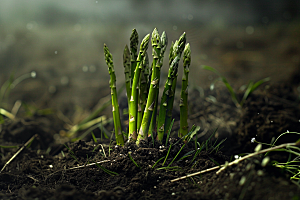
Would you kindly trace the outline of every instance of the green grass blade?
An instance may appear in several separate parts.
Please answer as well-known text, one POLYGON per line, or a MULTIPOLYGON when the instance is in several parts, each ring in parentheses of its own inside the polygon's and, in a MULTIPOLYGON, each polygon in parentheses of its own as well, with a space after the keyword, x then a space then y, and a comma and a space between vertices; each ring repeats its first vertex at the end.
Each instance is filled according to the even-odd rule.
POLYGON ((170 167, 170 166, 178 156, 186 144, 184 144, 181 148, 173 159, 169 164, 168 167, 170 167))
POLYGON ((118 173, 111 171, 105 168, 99 164, 95 162, 96 166, 102 170, 106 173, 112 176, 116 175, 120 175, 118 173))
POLYGON ((97 140, 92 130, 91 134, 94 142, 97 143, 97 140))
POLYGON ((68 150, 71 157, 76 161, 77 161, 78 164, 79 162, 76 157, 73 151, 65 144, 64 145, 68 150))
POLYGON ((155 170, 162 170, 173 171, 177 171, 181 170, 181 167, 177 166, 170 167, 169 166, 165 167, 158 168, 155 170))
POLYGON ((268 78, 265 78, 256 82, 257 83, 250 82, 246 90, 242 99, 240 103, 240 106, 243 106, 244 103, 250 94, 255 90, 261 85, 266 82, 270 81, 270 77, 266 77, 268 78))
POLYGON ((5 83, 1 86, 0 91, 0 107, 1 105, 3 100, 5 96, 6 91, 8 94, 11 88, 11 86, 14 80, 14 73, 11 73, 11 74, 8 80, 4 82, 5 83))
POLYGON ((225 85, 229 92, 231 96, 232 100, 237 107, 241 107, 240 106, 237 99, 236 94, 231 86, 228 82, 226 78, 220 74, 217 70, 209 66, 203 65, 201 67, 206 70, 212 71, 213 72, 219 76, 220 77, 222 81, 225 85))
POLYGON ((154 165, 151 167, 154 168, 162 159, 166 158, 164 157, 166 156, 162 157, 156 161, 154 165))
POLYGON ((132 159, 131 153, 128 153, 128 155, 130 159, 137 167, 141 169, 141 167, 137 164, 133 158, 132 159))
MULTIPOLYGON (((105 109, 110 105, 111 105, 112 101, 111 103, 111 99, 109 99, 109 100, 102 104, 102 106, 101 106, 94 111, 89 116, 83 120, 77 125, 80 125, 86 123, 97 117, 101 111, 102 112, 105 109)), ((117 90, 117 95, 120 95, 123 91, 125 87, 125 85, 124 85, 120 87, 121 88, 117 90)))
POLYGON ((176 161, 178 162, 186 158, 191 156, 191 153, 192 155, 195 151, 196 150, 191 150, 193 151, 190 151, 185 154, 179 159, 176 161))
POLYGON ((169 155, 172 145, 173 144, 170 144, 167 154, 162 165, 163 167, 169 155))

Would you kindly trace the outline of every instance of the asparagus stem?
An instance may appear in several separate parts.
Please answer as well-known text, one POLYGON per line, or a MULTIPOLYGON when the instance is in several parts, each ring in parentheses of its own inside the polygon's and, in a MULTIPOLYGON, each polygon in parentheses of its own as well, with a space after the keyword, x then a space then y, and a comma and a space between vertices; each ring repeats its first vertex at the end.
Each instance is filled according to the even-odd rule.
POLYGON ((115 134, 117 145, 119 145, 123 146, 124 144, 124 140, 121 129, 121 125, 119 109, 117 94, 116 87, 116 79, 115 72, 114 68, 112 55, 109 51, 109 50, 105 43, 104 46, 104 50, 105 60, 108 66, 108 70, 110 75, 110 84, 111 92, 112 104, 112 108, 114 124, 115 134))
POLYGON ((144 113, 141 125, 139 132, 137 143, 138 144, 140 139, 145 139, 149 130, 149 128, 156 100, 155 98, 157 98, 156 96, 160 75, 160 65, 158 65, 161 55, 161 50, 160 37, 158 32, 156 28, 155 28, 152 33, 151 44, 152 42, 152 53, 153 57, 152 70, 151 80, 147 102, 144 112, 144 113))
POLYGON ((158 141, 162 141, 164 134, 168 130, 171 123, 172 117, 172 113, 173 105, 175 94, 176 85, 178 73, 178 64, 186 42, 186 34, 184 33, 180 36, 179 40, 176 41, 171 48, 169 56, 169 64, 171 59, 174 59, 173 60, 170 66, 168 78, 166 82, 165 87, 162 98, 161 103, 159 116, 158 123, 157 128, 158 126, 158 141))
MULTIPOLYGON (((172 88, 172 93, 170 93, 174 95, 170 96, 169 102, 167 108, 167 112, 165 124, 165 134, 167 130, 168 132, 172 119, 172 114, 173 106, 175 95, 176 86, 178 73, 176 73, 173 81, 172 88)), ((173 56, 175 56, 179 55, 180 58, 186 43, 186 35, 184 32, 180 37, 177 43, 179 45, 175 45, 175 48, 173 48, 173 56)))
MULTIPOLYGON (((175 43, 172 41, 169 54, 169 66, 171 66, 172 62, 175 58, 176 57, 174 49, 173 50, 174 45, 178 46, 176 45, 178 45, 178 40, 176 40, 175 43)), ((165 120, 166 124, 165 122, 163 127, 161 127, 162 130, 161 131, 167 132, 169 129, 170 128, 166 129, 164 128, 168 122, 168 120, 165 120)), ((160 138, 156 138, 160 141, 163 139, 163 135, 160 135, 160 138)), ((159 134, 163 134, 162 132, 159 134)), ((171 91, 173 91, 172 89, 171 91)))
POLYGON ((171 91, 168 99, 167 110, 165 121, 165 132, 166 134, 169 129, 172 119, 173 104, 174 104, 175 93, 177 82, 178 72, 178 68, 174 74, 173 83, 172 81, 171 91))
POLYGON ((123 64, 124 68, 125 80, 127 96, 128 103, 128 107, 129 109, 129 104, 131 93, 130 84, 131 86, 131 73, 130 69, 131 67, 130 52, 128 46, 126 45, 124 49, 123 58, 123 64))
MULTIPOLYGON (((158 80, 161 80, 160 79, 160 71, 162 67, 163 63, 164 54, 168 43, 168 39, 165 31, 164 30, 160 38, 161 50, 160 54, 160 58, 157 63, 158 67, 157 70, 160 70, 156 73, 158 73, 158 80)), ((159 81, 158 82, 158 87, 156 89, 156 95, 155 99, 156 101, 154 105, 155 106, 153 112, 149 129, 148 135, 151 135, 153 131, 156 127, 156 122, 158 102, 159 92, 159 81)))
MULTIPOLYGON (((145 66, 143 73, 144 71, 144 78, 146 82, 145 83, 145 91, 144 91, 146 95, 148 94, 149 90, 150 83, 150 79, 149 75, 150 71, 149 64, 149 60, 148 53, 146 53, 146 56, 144 60, 144 68, 145 66)), ((146 105, 146 101, 145 99, 145 103, 146 105)))
POLYGON ((138 34, 135 28, 134 30, 133 28, 132 33, 130 39, 130 47, 131 63, 131 71, 130 69, 131 85, 134 77, 134 72, 136 68, 137 62, 137 55, 138 49, 137 51, 138 45, 138 34))
POLYGON ((169 69, 168 77, 166 82, 161 100, 160 109, 158 118, 158 122, 157 126, 158 130, 158 136, 157 136, 159 141, 162 141, 165 131, 165 120, 167 111, 168 99, 171 97, 172 89, 171 89, 173 81, 177 72, 178 64, 180 58, 178 55, 173 61, 169 69))
POLYGON ((146 55, 143 60, 142 63, 143 66, 141 72, 139 86, 139 99, 137 123, 137 130, 139 130, 141 125, 144 110, 146 106, 146 104, 148 91, 147 89, 148 85, 149 65, 149 60, 147 52, 146 55))
POLYGON ((147 52, 149 42, 150 34, 149 34, 144 37, 140 46, 140 50, 136 61, 136 67, 132 84, 132 88, 130 100, 129 115, 129 139, 132 140, 136 140, 137 138, 137 117, 138 97, 138 85, 141 71, 143 66, 141 63, 144 58, 146 55, 146 50, 147 52))
POLYGON ((179 137, 182 137, 188 134, 188 90, 188 80, 189 68, 191 61, 191 52, 189 42, 185 47, 183 57, 183 62, 184 72, 182 78, 182 87, 181 91, 180 108, 180 124, 179 137))

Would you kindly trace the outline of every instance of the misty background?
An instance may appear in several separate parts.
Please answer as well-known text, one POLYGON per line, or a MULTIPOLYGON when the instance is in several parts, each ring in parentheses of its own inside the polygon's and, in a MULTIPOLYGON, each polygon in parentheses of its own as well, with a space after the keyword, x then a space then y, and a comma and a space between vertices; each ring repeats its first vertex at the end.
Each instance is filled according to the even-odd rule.
MULTIPOLYGON (((200 65, 208 65, 214 67, 227 76, 229 80, 239 85, 247 83, 249 79, 256 80, 270 76, 276 81, 288 78, 299 65, 299 33, 300 1, 296 0, 172 0, 154 0, 150 1, 138 0, 114 0, 110 1, 102 0, 25 0, 0 0, 0 84, 2 85, 12 73, 16 77, 34 71, 38 77, 33 80, 26 80, 16 87, 11 94, 12 102, 18 99, 25 101, 33 102, 38 105, 54 107, 64 110, 70 105, 75 106, 87 107, 94 106, 101 97, 109 94, 109 77, 103 54, 103 43, 107 44, 114 58, 118 85, 122 85, 124 80, 122 61, 122 54, 125 44, 129 45, 129 39, 132 29, 136 28, 141 39, 156 27, 160 33, 165 30, 169 39, 169 44, 177 39, 183 32, 187 32, 187 41, 191 44, 192 54, 191 77, 191 85, 204 87, 210 84, 214 77, 209 73, 200 69, 200 65)), ((163 69, 167 74, 167 65, 163 69)), ((151 47, 148 54, 151 55, 151 47)))

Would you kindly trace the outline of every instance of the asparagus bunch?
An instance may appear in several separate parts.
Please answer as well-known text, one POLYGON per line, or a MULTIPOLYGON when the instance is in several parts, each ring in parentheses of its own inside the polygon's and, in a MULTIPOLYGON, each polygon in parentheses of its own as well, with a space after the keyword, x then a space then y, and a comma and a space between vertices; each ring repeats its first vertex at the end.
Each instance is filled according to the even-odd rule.
MULTIPOLYGON (((184 49, 184 76, 182 82, 183 87, 180 105, 180 109, 183 117, 179 118, 182 120, 180 132, 180 135, 186 135, 188 129, 187 122, 187 96, 188 74, 188 70, 190 63, 190 48, 189 44, 185 45, 186 41, 186 33, 182 34, 178 41, 172 42, 169 57, 169 71, 163 94, 162 93, 157 125, 156 118, 158 110, 159 85, 161 68, 163 65, 163 60, 168 41, 165 31, 160 35, 155 27, 151 37, 153 62, 149 70, 149 59, 147 53, 148 45, 150 38, 150 34, 146 35, 142 41, 138 52, 138 36, 137 32, 134 28, 130 38, 130 51, 126 44, 123 56, 123 63, 124 67, 126 88, 129 110, 129 127, 128 140, 136 141, 138 145, 140 140, 147 138, 148 134, 152 134, 157 126, 158 135, 157 140, 162 141, 164 135, 169 128, 172 117, 172 112, 180 58, 184 49)), ((104 45, 105 60, 108 66, 110 77, 110 83, 112 99, 113 115, 117 145, 123 145, 124 143, 121 127, 120 117, 116 89, 116 79, 113 66, 112 57, 106 45, 104 45)))

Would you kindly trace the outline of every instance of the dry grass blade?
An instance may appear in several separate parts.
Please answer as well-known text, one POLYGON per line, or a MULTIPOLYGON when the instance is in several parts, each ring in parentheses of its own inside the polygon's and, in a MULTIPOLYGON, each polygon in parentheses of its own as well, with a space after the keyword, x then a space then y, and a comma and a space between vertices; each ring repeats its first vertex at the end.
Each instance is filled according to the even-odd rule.
POLYGON ((18 156, 20 152, 24 150, 24 148, 30 144, 38 135, 36 134, 30 138, 15 154, 7 161, 1 170, 0 173, 2 173, 2 172, 9 163, 13 161, 14 157, 15 159, 17 155, 18 156))

